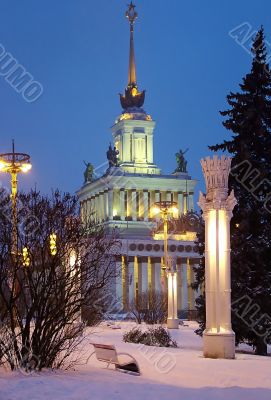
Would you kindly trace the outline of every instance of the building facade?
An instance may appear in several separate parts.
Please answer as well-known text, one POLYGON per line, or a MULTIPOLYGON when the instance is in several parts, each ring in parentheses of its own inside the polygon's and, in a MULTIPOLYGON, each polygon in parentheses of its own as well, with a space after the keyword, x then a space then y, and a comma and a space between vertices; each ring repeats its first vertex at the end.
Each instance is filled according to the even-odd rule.
POLYGON ((172 262, 176 265, 178 276, 178 309, 180 316, 184 316, 195 309, 195 300, 196 294, 190 286, 194 279, 193 265, 199 262, 199 256, 195 245, 196 235, 194 222, 190 223, 193 218, 195 181, 188 175, 184 153, 180 152, 177 157, 178 163, 175 173, 164 175, 154 161, 153 143, 155 136, 155 121, 144 110, 145 91, 139 91, 137 83, 134 50, 134 24, 137 17, 135 6, 131 4, 126 14, 130 27, 130 47, 128 77, 128 83, 124 94, 119 96, 123 111, 116 120, 112 128, 113 146, 109 146, 107 153, 108 167, 101 177, 94 176, 91 166, 85 176, 85 183, 78 192, 81 208, 81 215, 83 219, 91 216, 96 222, 104 225, 106 232, 117 232, 121 243, 121 255, 116 256, 116 268, 120 268, 120 277, 116 281, 114 289, 116 297, 121 300, 124 310, 129 309, 129 304, 141 293, 151 290, 166 290, 166 276, 164 268, 164 239, 159 216, 154 213, 153 206, 155 202, 164 201, 173 201, 177 204, 176 210, 172 216, 172 223, 169 232, 168 249, 172 262), (179 221, 186 216, 186 229, 179 229, 180 224, 174 225, 173 221, 179 221))

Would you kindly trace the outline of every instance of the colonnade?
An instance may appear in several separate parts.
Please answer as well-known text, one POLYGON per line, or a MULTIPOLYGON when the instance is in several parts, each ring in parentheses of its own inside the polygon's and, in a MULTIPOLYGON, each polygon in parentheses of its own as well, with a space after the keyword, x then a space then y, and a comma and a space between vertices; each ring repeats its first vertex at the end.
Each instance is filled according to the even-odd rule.
POLYGON ((124 220, 128 218, 133 221, 140 220, 148 221, 150 218, 154 218, 155 216, 152 212, 152 205, 156 202, 165 200, 177 202, 178 214, 173 216, 177 218, 180 215, 194 209, 193 196, 193 192, 171 191, 166 191, 142 189, 143 190, 119 188, 121 189, 107 189, 92 195, 91 197, 85 200, 81 201, 81 214, 83 219, 90 218, 100 222, 113 219, 124 220))
MULTIPOLYGON (((127 258, 126 256, 121 256, 121 260, 119 261, 120 275, 117 279, 116 286, 116 295, 118 299, 121 299, 124 310, 128 310, 133 300, 138 298, 142 293, 153 290, 161 292, 162 291, 166 291, 167 285, 164 270, 161 268, 162 258, 156 257, 141 257, 135 256, 127 258)), ((190 286, 194 281, 194 277, 193 264, 189 258, 185 262, 177 263, 177 287, 178 311, 191 311, 195 310, 195 300, 199 294, 190 286)))

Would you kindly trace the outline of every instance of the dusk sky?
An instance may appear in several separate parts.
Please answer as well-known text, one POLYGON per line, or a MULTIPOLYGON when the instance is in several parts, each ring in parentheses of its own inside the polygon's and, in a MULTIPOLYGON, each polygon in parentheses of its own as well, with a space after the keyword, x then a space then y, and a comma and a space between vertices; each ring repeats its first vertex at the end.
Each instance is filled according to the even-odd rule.
MULTIPOLYGON (((52 188, 73 192, 82 185, 84 168, 83 160, 99 165, 106 161, 106 151, 111 140, 110 128, 121 111, 118 94, 123 91, 127 83, 129 39, 129 26, 124 16, 128 0, 68 0, 62 1, 10 0, 0 2, 0 43, 44 88, 43 94, 35 102, 29 103, 7 83, 4 77, 0 75, 0 111, 1 117, 0 152, 10 151, 12 137, 16 142, 17 150, 31 154, 33 169, 27 176, 19 176, 20 188, 26 189, 35 185, 46 193, 52 188)), ((155 161, 165 174, 175 170, 175 152, 187 148, 188 170, 192 177, 199 180, 198 190, 204 188, 199 159, 210 154, 207 145, 221 142, 228 134, 221 124, 222 118, 218 111, 226 108, 225 98, 230 90, 236 90, 243 76, 250 70, 251 58, 247 50, 250 46, 251 40, 246 41, 243 47, 230 36, 229 31, 244 23, 254 32, 263 24, 265 28, 266 39, 271 42, 271 1, 231 0, 224 1, 136 0, 139 17, 135 26, 135 47, 139 89, 146 89, 146 101, 144 107, 157 123, 154 138, 155 161)), ((1 175, 1 181, 4 186, 9 182, 1 175)))

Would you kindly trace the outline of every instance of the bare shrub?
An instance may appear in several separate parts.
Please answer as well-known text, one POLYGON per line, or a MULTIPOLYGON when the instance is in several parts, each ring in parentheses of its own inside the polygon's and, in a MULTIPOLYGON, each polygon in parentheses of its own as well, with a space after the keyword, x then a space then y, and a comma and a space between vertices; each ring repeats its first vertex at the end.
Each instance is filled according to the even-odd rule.
POLYGON ((57 191, 50 197, 41 196, 38 192, 34 191, 29 194, 19 195, 20 205, 18 212, 18 235, 17 252, 12 254, 11 221, 10 208, 0 207, 0 363, 7 363, 12 370, 22 367, 25 371, 52 368, 68 367, 72 365, 71 356, 83 341, 85 324, 81 322, 81 309, 88 309, 88 323, 94 325, 100 321, 103 308, 96 308, 92 305, 102 296, 103 292, 111 288, 112 280, 116 278, 115 260, 112 254, 116 252, 117 241, 106 236, 102 228, 89 220, 81 221, 76 197, 66 194, 62 195, 57 191), (55 246, 52 242, 51 234, 55 234, 55 246), (29 226, 28 220, 32 221, 29 226))
POLYGON ((150 290, 138 294, 137 298, 133 299, 130 305, 129 310, 134 316, 138 324, 144 322, 148 324, 153 324, 162 323, 166 322, 167 316, 167 294, 165 293, 154 290, 150 290))

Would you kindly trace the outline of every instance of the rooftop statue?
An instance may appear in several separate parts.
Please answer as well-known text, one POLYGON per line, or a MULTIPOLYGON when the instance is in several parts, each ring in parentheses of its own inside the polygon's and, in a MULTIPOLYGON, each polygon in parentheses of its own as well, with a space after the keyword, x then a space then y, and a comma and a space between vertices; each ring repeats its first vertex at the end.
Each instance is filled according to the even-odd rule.
POLYGON ((94 168, 92 164, 88 162, 87 164, 84 160, 84 163, 86 167, 84 174, 84 183, 92 182, 93 180, 93 174, 94 168))
POLYGON ((118 165, 118 159, 119 151, 115 148, 117 147, 112 148, 112 146, 110 142, 109 148, 107 152, 107 157, 109 164, 109 168, 113 167, 117 167, 118 165))
POLYGON ((181 172, 186 173, 187 171, 187 162, 184 157, 184 153, 185 155, 189 149, 188 148, 183 152, 180 148, 180 150, 179 152, 175 154, 177 165, 177 166, 174 172, 176 173, 181 172))

